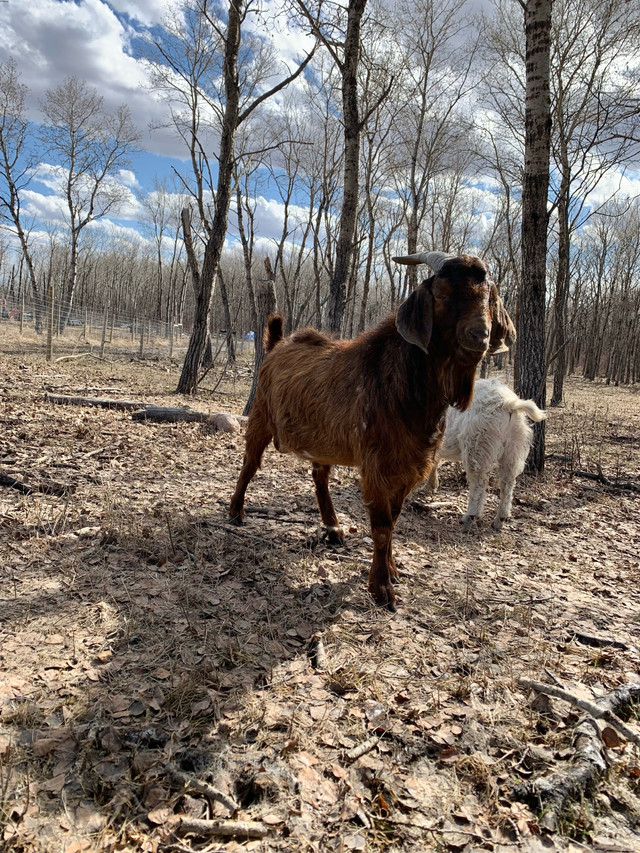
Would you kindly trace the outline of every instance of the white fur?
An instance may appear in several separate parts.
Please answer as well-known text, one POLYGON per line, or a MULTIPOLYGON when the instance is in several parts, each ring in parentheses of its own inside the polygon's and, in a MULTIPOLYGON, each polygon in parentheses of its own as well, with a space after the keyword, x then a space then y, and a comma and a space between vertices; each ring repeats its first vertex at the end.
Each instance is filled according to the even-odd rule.
POLYGON ((532 400, 522 400, 510 389, 497 379, 486 380, 478 379, 475 384, 472 403, 464 413, 451 407, 447 409, 445 434, 429 479, 429 485, 435 491, 438 485, 437 466, 441 461, 458 461, 462 463, 469 485, 468 508, 461 521, 467 530, 474 519, 479 518, 484 508, 490 470, 497 464, 500 493, 499 506, 492 525, 495 530, 500 530, 505 520, 510 518, 515 480, 522 472, 532 443, 532 429, 527 419, 540 421, 546 418, 546 412, 541 411, 532 400))

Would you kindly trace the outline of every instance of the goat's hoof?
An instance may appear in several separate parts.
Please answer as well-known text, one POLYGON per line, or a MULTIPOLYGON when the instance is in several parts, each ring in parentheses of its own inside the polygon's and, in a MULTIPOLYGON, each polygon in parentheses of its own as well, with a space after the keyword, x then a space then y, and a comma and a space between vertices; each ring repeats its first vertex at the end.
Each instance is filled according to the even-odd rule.
POLYGON ((380 607, 385 608, 390 612, 395 613, 397 609, 395 601, 395 594, 391 586, 389 587, 382 587, 376 590, 370 589, 369 591, 376 605, 380 607))
POLYGON ((497 532, 501 531, 503 527, 504 522, 509 521, 508 517, 503 518, 495 518, 491 526, 497 532))
POLYGON ((344 545, 345 539, 343 530, 339 527, 325 527, 325 534, 327 541, 331 544, 340 546, 344 545))
POLYGON ((477 516, 464 516, 460 521, 461 527, 464 532, 468 532, 470 529, 473 523, 477 518, 477 516))
POLYGON ((244 521, 243 516, 241 515, 232 516, 230 515, 228 519, 229 523, 235 525, 235 526, 239 526, 243 525, 244 521))

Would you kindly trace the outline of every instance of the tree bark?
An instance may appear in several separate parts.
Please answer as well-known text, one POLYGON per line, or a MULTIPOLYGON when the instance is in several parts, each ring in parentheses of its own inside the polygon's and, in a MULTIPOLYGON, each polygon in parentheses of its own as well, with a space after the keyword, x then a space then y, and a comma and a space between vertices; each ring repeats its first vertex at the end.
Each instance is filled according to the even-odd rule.
POLYGON ((257 298, 257 323, 254 331, 255 345, 254 371, 252 385, 248 398, 243 411, 243 415, 249 415, 257 389, 260 367, 265 356, 264 345, 264 333, 269 315, 273 314, 277 309, 275 286, 275 276, 269 259, 267 256, 264 262, 267 275, 266 279, 259 281, 256 294, 257 298))
MULTIPOLYGON (((537 405, 544 410, 546 397, 545 329, 546 261, 548 220, 547 203, 548 192, 551 127, 549 69, 552 0, 528 0, 525 9, 526 59, 525 126, 522 228, 522 274, 519 304, 519 335, 515 361, 516 391, 521 397, 534 399, 537 405)), ((534 425, 534 439, 527 469, 540 473, 544 471, 545 441, 544 420, 534 425)))
POLYGON ((360 142, 361 129, 358 106, 358 95, 357 74, 359 61, 361 20, 366 6, 366 0, 349 0, 346 32, 342 65, 342 93, 345 151, 343 189, 343 197, 340 219, 339 234, 336 249, 336 261, 330 285, 328 316, 328 329, 338 334, 341 330, 345 305, 346 283, 350 271, 353 254, 358 202, 358 185, 360 142))
POLYGON ((242 3, 232 0, 229 4, 227 27, 225 38, 224 72, 225 102, 218 163, 218 176, 214 215, 211 225, 211 231, 206 244, 194 314, 194 324, 176 393, 195 394, 198 384, 198 370, 206 347, 212 293, 226 233, 231 194, 234 159, 234 144, 239 112, 238 55, 240 42, 242 3))

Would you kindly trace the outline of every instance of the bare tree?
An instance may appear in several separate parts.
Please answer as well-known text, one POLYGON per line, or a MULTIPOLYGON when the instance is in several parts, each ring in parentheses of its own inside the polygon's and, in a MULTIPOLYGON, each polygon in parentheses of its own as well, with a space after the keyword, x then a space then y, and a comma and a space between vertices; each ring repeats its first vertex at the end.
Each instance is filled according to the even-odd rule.
MULTIPOLYGON (((328 319, 328 329, 337 333, 341 332, 345 305, 347 279, 352 269, 359 196, 358 189, 360 145, 360 137, 370 113, 361 116, 358 89, 358 69, 359 65, 362 21, 366 6, 367 0, 347 0, 346 6, 338 7, 336 16, 323 16, 324 8, 321 0, 314 7, 306 0, 295 0, 297 6, 315 34, 329 52, 341 75, 342 107, 342 117, 344 132, 344 154, 343 193, 334 269, 330 284, 328 319)), ((379 96, 382 101, 388 94, 388 88, 379 96)))
POLYGON ((27 150, 29 125, 26 117, 25 100, 28 90, 20 81, 15 61, 11 59, 0 65, 0 210, 2 217, 8 219, 14 229, 19 241, 33 294, 37 299, 39 291, 28 234, 23 218, 21 203, 21 195, 30 183, 35 160, 33 154, 27 150))
POLYGON ((248 15, 259 11, 255 0, 230 0, 226 11, 205 0, 193 0, 186 11, 193 31, 201 34, 198 44, 192 45, 186 40, 177 43, 169 38, 167 46, 159 43, 158 47, 171 72, 168 76, 158 65, 158 74, 178 105, 173 114, 174 123, 189 147, 196 186, 194 194, 204 232, 204 251, 197 279, 193 328, 177 389, 177 393, 194 394, 198 385, 198 370, 206 347, 211 299, 226 235, 233 186, 236 132, 259 106, 299 76, 313 55, 313 51, 294 70, 278 80, 270 87, 258 92, 260 83, 274 75, 272 54, 258 38, 249 36, 251 49, 241 52, 243 26, 248 15), (219 136, 217 156, 217 177, 214 184, 207 151, 213 128, 219 136), (221 68, 217 68, 213 59, 221 56, 221 68), (211 189, 209 195, 205 191, 205 180, 211 189), (206 48, 208 44, 218 49, 212 52, 206 48))
POLYGON ((629 2, 614 0, 604 3, 599 0, 555 0, 552 25, 551 90, 553 119, 552 158, 558 179, 555 189, 558 238, 558 253, 553 310, 553 331, 550 348, 555 356, 551 405, 559 405, 563 399, 563 386, 567 363, 567 306, 570 290, 571 252, 572 237, 599 207, 590 200, 590 195, 613 170, 623 170, 625 162, 634 161, 640 150, 640 115, 638 108, 640 93, 640 75, 635 63, 627 63, 628 57, 635 56, 640 48, 640 20, 629 15, 629 2), (619 71, 627 64, 625 74, 619 71))
MULTIPOLYGON (((525 137, 522 206, 522 270, 519 306, 519 337, 516 354, 515 390, 521 397, 533 399, 540 408, 544 408, 546 396, 545 328, 546 264, 548 219, 547 207, 551 134, 550 88, 550 39, 552 0, 527 0, 524 10, 526 48, 525 137)), ((544 470, 545 448, 544 420, 534 427, 534 440, 528 462, 529 468, 540 473, 544 470)))
POLYGON ((50 155, 52 155, 63 186, 69 241, 70 260, 68 276, 64 288, 60 326, 64 328, 72 306, 76 289, 79 251, 82 232, 89 223, 114 211, 129 192, 116 179, 118 171, 130 165, 130 157, 139 143, 139 135, 126 105, 120 105, 112 113, 105 109, 103 99, 95 89, 76 77, 69 77, 60 86, 47 91, 42 107, 46 123, 43 128, 42 139, 50 155))

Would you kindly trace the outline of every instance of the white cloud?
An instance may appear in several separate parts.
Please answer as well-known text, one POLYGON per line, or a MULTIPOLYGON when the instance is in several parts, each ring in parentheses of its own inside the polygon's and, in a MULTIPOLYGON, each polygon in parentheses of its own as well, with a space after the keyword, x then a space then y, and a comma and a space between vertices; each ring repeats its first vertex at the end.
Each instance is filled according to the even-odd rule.
POLYGON ((614 168, 608 171, 599 182, 597 187, 589 194, 587 201, 588 206, 596 207, 610 200, 640 197, 640 170, 630 170, 625 174, 614 168))
POLYGON ((146 26, 152 26, 161 23, 170 5, 170 0, 109 0, 109 5, 118 12, 125 14, 146 26))
MULTIPOLYGON (((48 90, 57 87, 69 76, 76 76, 96 88, 104 99, 105 107, 110 110, 122 103, 128 103, 135 122, 143 134, 145 148, 160 153, 176 153, 177 144, 173 134, 165 131, 148 132, 149 123, 162 124, 166 121, 166 108, 148 88, 149 78, 149 64, 132 56, 131 42, 138 32, 120 20, 108 3, 98 0, 34 0, 0 4, 0 61, 6 61, 11 55, 15 59, 22 80, 30 89, 29 107, 33 121, 41 121, 40 104, 48 90)), ((167 4, 164 0, 140 0, 136 3, 122 2, 120 6, 133 5, 136 17, 154 24, 167 4)))

